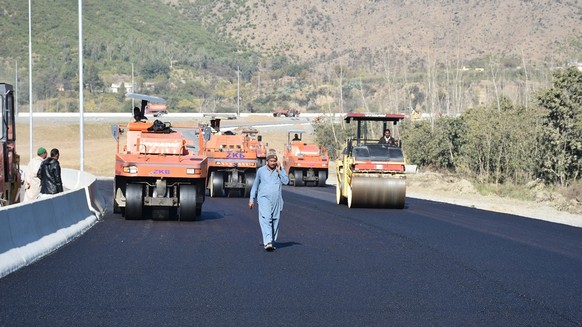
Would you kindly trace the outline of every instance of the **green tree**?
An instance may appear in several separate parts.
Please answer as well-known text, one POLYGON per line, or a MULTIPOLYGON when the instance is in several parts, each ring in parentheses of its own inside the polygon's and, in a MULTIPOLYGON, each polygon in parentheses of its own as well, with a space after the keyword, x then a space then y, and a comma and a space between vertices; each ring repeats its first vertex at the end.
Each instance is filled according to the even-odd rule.
POLYGON ((102 91, 104 87, 105 86, 103 81, 100 77, 98 73, 98 68, 94 64, 89 66, 88 72, 87 74, 86 83, 89 88, 90 93, 93 93, 98 90, 102 91))
POLYGON ((402 132, 403 150, 407 157, 408 162, 424 167, 433 167, 439 169, 455 170, 461 147, 464 141, 464 123, 461 118, 449 117, 445 117, 435 120, 435 128, 432 128, 431 121, 427 120, 405 122, 402 126, 402 132))
POLYGON ((153 79, 159 76, 164 77, 169 79, 170 69, 169 65, 161 61, 150 60, 152 61, 145 62, 141 70, 141 74, 148 79, 153 79))
POLYGON ((557 71, 553 75, 553 86, 537 98, 544 111, 544 115, 542 119, 543 129, 539 137, 539 142, 541 149, 541 154, 539 158, 539 168, 536 174, 546 182, 567 185, 572 181, 580 179, 582 156, 582 73, 574 67, 557 71))
POLYGON ((327 149, 329 153, 330 159, 334 160, 338 158, 341 152, 346 147, 346 141, 348 137, 354 137, 356 133, 356 124, 351 124, 328 122, 317 124, 314 127, 316 135, 316 141, 327 149))
POLYGON ((117 94, 117 97, 118 101, 122 101, 124 100, 126 96, 126 92, 125 83, 124 81, 121 81, 120 84, 117 94))
POLYGON ((462 116, 466 125, 465 143, 462 147, 461 171, 475 177, 484 182, 502 183, 508 181, 526 182, 533 174, 534 157, 537 149, 535 133, 536 129, 536 110, 527 111, 524 107, 514 105, 509 99, 502 97, 493 103, 486 107, 468 110, 462 116))

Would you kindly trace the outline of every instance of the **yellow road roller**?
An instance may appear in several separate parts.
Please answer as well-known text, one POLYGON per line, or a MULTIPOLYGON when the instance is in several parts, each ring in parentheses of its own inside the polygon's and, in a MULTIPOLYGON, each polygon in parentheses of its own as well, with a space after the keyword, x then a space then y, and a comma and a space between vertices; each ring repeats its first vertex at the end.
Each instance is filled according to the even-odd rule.
POLYGON ((386 208, 404 208, 406 193, 406 165, 400 142, 398 138, 397 123, 404 119, 404 115, 396 114, 389 114, 381 115, 353 113, 345 115, 346 123, 357 122, 356 138, 348 138, 341 158, 336 161, 337 178, 336 195, 337 204, 347 204, 348 208, 359 207, 386 208), (378 125, 382 125, 383 138, 368 138, 368 134, 372 134, 373 124, 378 131, 378 125))

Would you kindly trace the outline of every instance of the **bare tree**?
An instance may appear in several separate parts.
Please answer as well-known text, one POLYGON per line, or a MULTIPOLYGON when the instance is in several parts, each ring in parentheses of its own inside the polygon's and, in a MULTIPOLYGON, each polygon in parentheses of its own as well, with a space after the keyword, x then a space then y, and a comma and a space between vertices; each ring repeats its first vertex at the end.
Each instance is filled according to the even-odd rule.
POLYGON ((490 71, 495 93, 495 97, 497 104, 497 108, 499 112, 501 110, 500 95, 498 90, 497 81, 499 71, 499 67, 498 63, 495 63, 495 66, 492 57, 489 57, 490 71))
POLYGON ((524 94, 525 98, 524 101, 525 103, 524 104, 526 111, 528 111, 529 95, 528 78, 528 74, 525 59, 525 57, 523 53, 523 49, 521 49, 521 54, 522 64, 524 72, 525 86, 524 94))

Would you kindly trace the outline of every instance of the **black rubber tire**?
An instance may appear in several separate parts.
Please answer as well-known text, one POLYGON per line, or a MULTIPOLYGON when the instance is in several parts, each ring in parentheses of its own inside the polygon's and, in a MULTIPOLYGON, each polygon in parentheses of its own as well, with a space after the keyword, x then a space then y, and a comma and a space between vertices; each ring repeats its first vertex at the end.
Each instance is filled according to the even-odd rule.
POLYGON ((127 184, 126 189, 126 196, 125 219, 128 220, 138 220, 143 219, 143 202, 144 192, 142 184, 127 184))
POLYGON ((216 172, 211 172, 210 177, 210 197, 221 197, 225 196, 224 183, 224 177, 222 173, 216 172))
POLYGON ((256 173, 254 172, 247 172, 245 175, 245 186, 244 197, 249 197, 250 195, 251 190, 256 177, 256 173))
POLYGON ((181 184, 179 190, 179 207, 178 211, 180 220, 185 221, 195 221, 197 214, 197 191, 195 185, 181 184))
POLYGON ((305 186, 305 182, 303 179, 303 174, 304 174, 302 169, 296 169, 294 172, 294 185, 295 187, 300 186, 305 186))
POLYGON ((319 170, 318 173, 318 184, 316 184, 320 187, 322 187, 326 186, 326 181, 328 177, 328 175, 327 170, 319 170))

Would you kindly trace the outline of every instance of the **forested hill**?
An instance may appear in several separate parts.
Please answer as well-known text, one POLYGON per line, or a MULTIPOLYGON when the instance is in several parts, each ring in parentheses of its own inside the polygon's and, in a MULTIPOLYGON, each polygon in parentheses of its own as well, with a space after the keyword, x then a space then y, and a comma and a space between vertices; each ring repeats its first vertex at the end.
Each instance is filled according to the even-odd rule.
MULTIPOLYGON (((245 57, 233 45, 222 41, 198 22, 184 15, 174 7, 155 0, 146 1, 138 0, 101 0, 83 2, 83 28, 85 57, 88 65, 95 65, 101 70, 115 74, 128 74, 131 70, 130 62, 142 68, 146 65, 150 65, 153 71, 161 63, 171 65, 175 63, 183 65, 207 64, 215 60, 220 66, 237 60, 232 57, 245 57)), ((50 72, 56 78, 64 74, 64 80, 69 80, 71 72, 63 71, 62 65, 74 62, 78 54, 78 7, 76 1, 56 0, 52 1, 32 1, 32 41, 34 64, 42 68, 48 67, 50 72)), ((26 1, 8 0, 0 3, 0 31, 3 45, 0 49, 0 55, 4 60, 13 59, 23 63, 28 61, 28 5, 26 1)))
MULTIPOLYGON (((160 95, 169 99, 175 110, 234 111, 240 98, 244 111, 263 112, 278 107, 291 107, 310 111, 335 110, 408 110, 441 111, 437 102, 422 103, 423 99, 437 95, 460 112, 465 106, 487 102, 490 86, 475 84, 493 76, 523 79, 524 73, 516 70, 527 65, 528 88, 548 73, 540 70, 581 60, 582 4, 574 0, 478 0, 456 1, 401 0, 393 1, 369 0, 293 0, 281 1, 259 0, 220 1, 204 0, 84 0, 83 4, 84 80, 88 91, 87 110, 115 111, 123 100, 123 86, 135 76, 136 90, 160 95), (505 72, 476 73, 455 82, 467 85, 445 85, 439 80, 446 70, 474 67, 509 70, 505 72), (468 94, 455 96, 462 102, 453 105, 449 86, 468 94), (339 80, 341 84, 339 95, 330 90, 339 80), (117 95, 112 95, 111 86, 122 83, 117 95), (428 78, 434 80, 429 89, 425 86, 428 78)), ((74 111, 78 77, 78 2, 68 0, 32 1, 33 93, 40 111, 74 111)), ((28 2, 20 0, 0 1, 0 80, 13 81, 18 66, 20 102, 26 103, 28 98, 28 2)))

